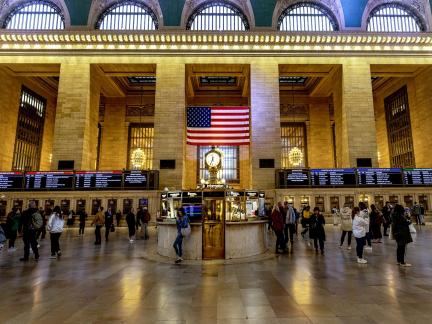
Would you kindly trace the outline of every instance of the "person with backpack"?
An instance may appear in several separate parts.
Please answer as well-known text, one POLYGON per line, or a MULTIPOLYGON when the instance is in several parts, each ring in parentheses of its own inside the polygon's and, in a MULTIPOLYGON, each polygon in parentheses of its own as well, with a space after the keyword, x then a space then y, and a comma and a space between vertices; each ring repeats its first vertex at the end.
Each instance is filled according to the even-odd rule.
POLYGON ((190 232, 190 226, 188 217, 186 216, 183 208, 182 207, 177 210, 176 227, 177 225, 177 235, 175 240, 173 244, 173 248, 174 248, 176 254, 176 258, 175 263, 179 263, 183 261, 182 254, 183 256, 182 245, 183 241, 183 237, 188 235, 187 230, 185 229, 189 229, 189 234, 190 232))
POLYGON ((396 241, 397 245, 397 265, 404 267, 411 267, 412 265, 405 262, 406 250, 408 244, 413 242, 413 241, 409 227, 411 222, 402 205, 396 204, 394 210, 392 214, 392 238, 396 241))
POLYGON ((37 231, 40 230, 43 225, 43 221, 42 217, 39 212, 34 201, 30 201, 27 209, 23 211, 20 223, 20 227, 22 231, 22 237, 24 245, 24 256, 19 261, 25 262, 29 261, 30 247, 32 248, 34 255, 35 261, 39 261, 39 257, 38 244, 36 238, 37 231))
POLYGON ((61 256, 61 253, 59 241, 61 235, 63 231, 64 224, 64 220, 59 205, 53 208, 53 212, 50 217, 47 224, 47 228, 50 234, 51 246, 51 259, 55 259, 61 256))
POLYGON ((11 212, 7 215, 7 219, 6 223, 8 228, 9 234, 9 236, 8 251, 11 252, 15 251, 15 242, 17 237, 17 233, 19 228, 19 225, 21 214, 18 208, 14 207, 11 212))

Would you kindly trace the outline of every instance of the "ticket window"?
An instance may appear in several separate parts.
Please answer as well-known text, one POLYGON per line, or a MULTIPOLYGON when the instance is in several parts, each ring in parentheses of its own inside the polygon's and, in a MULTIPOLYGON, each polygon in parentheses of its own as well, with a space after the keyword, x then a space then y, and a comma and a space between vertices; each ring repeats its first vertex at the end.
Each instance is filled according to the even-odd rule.
POLYGON ((5 217, 7 214, 7 201, 5 200, 0 200, 0 217, 5 217))
POLYGON ((229 221, 235 222, 236 221, 245 221, 246 219, 246 213, 243 198, 245 197, 241 196, 227 196, 226 199, 226 220, 229 221))
POLYGON ((76 205, 76 210, 77 214, 79 212, 85 212, 86 208, 86 200, 82 199, 78 199, 80 200, 77 200, 76 205))
POLYGON ((317 196, 319 197, 315 197, 315 206, 313 207, 318 207, 320 211, 320 212, 324 212, 325 210, 324 197, 317 196))
POLYGON ((53 210, 55 205, 55 201, 53 200, 45 200, 45 204, 44 211, 46 215, 50 215, 51 214, 53 210))
POLYGON ((420 206, 421 204, 426 212, 429 208, 428 207, 428 199, 427 195, 419 195, 419 200, 420 206))
POLYGON ((68 200, 64 199, 66 200, 61 200, 61 211, 65 214, 69 214, 70 208, 70 200, 68 200))
POLYGON ((407 196, 404 196, 404 202, 406 207, 411 208, 413 207, 413 196, 409 195, 405 195, 407 196))
POLYGON ((284 202, 286 201, 287 203, 293 207, 294 207, 294 196, 285 196, 284 198, 284 202))
POLYGON ((399 197, 395 195, 391 195, 390 197, 389 195, 389 201, 392 205, 400 203, 399 202, 399 197))
POLYGON ((130 212, 133 206, 133 199, 124 199, 123 202, 123 214, 126 215, 130 212))
POLYGON ((375 206, 380 210, 382 210, 384 206, 384 197, 382 196, 375 196, 374 198, 375 206))
POLYGON ((166 207, 166 213, 168 218, 176 218, 177 216, 177 211, 182 205, 181 199, 172 198, 168 198, 166 202, 167 206, 166 207))
POLYGON ((339 197, 337 196, 331 196, 330 199, 330 204, 331 210, 335 209, 340 210, 340 208, 339 197))
POLYGON ((23 209, 23 200, 13 200, 13 207, 19 209, 22 213, 23 209))
POLYGON ((28 199, 28 204, 30 204, 30 202, 34 202, 36 206, 36 208, 39 208, 39 200, 35 199, 30 199, 29 201, 28 199))
POLYGON ((246 219, 255 217, 259 216, 260 212, 260 203, 259 198, 246 197, 245 205, 246 207, 246 219))
POLYGON ((107 205, 107 211, 110 207, 111 209, 112 214, 115 214, 117 211, 117 199, 109 199, 107 205))
POLYGON ((93 199, 92 202, 92 207, 91 211, 92 215, 96 215, 102 205, 102 200, 100 199, 93 199))
POLYGON ((303 196, 302 196, 300 201, 301 203, 301 209, 303 210, 305 207, 310 206, 310 201, 309 197, 303 196))
POLYGON ((366 206, 366 208, 369 208, 369 197, 366 195, 360 195, 359 198, 359 202, 363 202, 366 206))
POLYGON ((354 207, 354 196, 345 196, 344 199, 345 197, 344 201, 345 199, 344 206, 350 207, 348 208, 353 209, 354 207))
POLYGON ((139 201, 139 207, 143 209, 148 209, 148 198, 140 198, 139 201))

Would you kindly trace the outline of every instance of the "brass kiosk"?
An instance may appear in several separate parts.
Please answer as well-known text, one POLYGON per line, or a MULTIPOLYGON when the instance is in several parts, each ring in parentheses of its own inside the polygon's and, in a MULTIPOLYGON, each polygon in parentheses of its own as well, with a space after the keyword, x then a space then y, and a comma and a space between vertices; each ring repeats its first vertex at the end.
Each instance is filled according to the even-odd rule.
POLYGON ((172 245, 177 234, 174 212, 164 212, 163 209, 172 204, 183 207, 191 223, 192 232, 190 236, 185 238, 183 244, 184 259, 200 259, 207 260, 241 258, 261 254, 267 251, 267 236, 264 206, 265 202, 265 192, 225 189, 202 189, 204 190, 167 192, 161 193, 161 215, 165 216, 158 221, 158 253, 164 256, 175 257, 172 245))

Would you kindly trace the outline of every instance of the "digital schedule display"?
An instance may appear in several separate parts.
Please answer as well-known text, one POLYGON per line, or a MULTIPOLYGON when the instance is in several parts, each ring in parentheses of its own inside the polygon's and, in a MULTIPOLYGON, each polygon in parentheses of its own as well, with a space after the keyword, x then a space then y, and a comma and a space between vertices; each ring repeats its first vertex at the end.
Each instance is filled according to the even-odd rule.
POLYGON ((72 190, 73 186, 74 172, 53 171, 55 172, 29 172, 25 174, 25 189, 32 190, 72 190))
POLYGON ((132 171, 128 171, 124 172, 124 188, 127 189, 146 189, 148 185, 148 173, 144 171, 136 170, 130 170, 132 171))
POLYGON ((432 169, 428 169, 425 168, 421 169, 404 169, 404 181, 406 185, 419 186, 432 186, 432 169))
POLYGON ((357 168, 358 178, 358 184, 361 186, 392 186, 403 185, 402 172, 401 168, 386 168, 382 169, 374 168, 357 168))
POLYGON ((290 170, 286 170, 286 185, 289 186, 308 186, 310 185, 309 180, 309 170, 305 169, 292 169, 290 170))
POLYGON ((23 173, 17 172, 0 172, 0 191, 5 190, 22 190, 23 188, 23 183, 24 177, 23 173))
POLYGON ((312 186, 356 186, 356 178, 355 169, 311 169, 311 182, 312 186))
POLYGON ((86 172, 81 172, 77 171, 75 175, 75 189, 78 190, 103 189, 120 189, 122 186, 122 177, 123 179, 122 171, 102 171, 96 172, 92 171, 86 172))

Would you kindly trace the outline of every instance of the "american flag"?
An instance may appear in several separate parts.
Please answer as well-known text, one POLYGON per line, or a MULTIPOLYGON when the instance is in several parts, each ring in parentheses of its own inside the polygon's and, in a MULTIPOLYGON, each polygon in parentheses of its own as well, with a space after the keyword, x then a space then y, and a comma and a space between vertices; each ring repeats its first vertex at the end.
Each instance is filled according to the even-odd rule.
POLYGON ((250 107, 227 107, 217 106, 215 107, 187 107, 187 144, 193 145, 204 146, 222 145, 227 146, 249 145, 250 141, 250 107))

